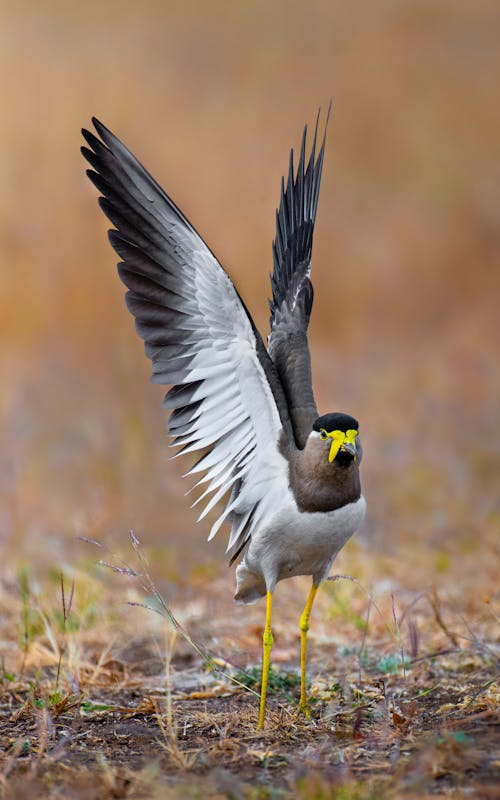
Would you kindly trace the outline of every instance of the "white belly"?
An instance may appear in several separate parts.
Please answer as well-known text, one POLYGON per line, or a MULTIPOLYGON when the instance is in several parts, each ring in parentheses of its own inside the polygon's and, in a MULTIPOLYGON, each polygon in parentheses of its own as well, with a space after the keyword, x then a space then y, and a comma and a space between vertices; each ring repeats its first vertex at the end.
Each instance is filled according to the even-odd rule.
POLYGON ((292 496, 288 495, 286 504, 272 517, 264 528, 254 533, 242 562, 237 569, 237 590, 235 599, 239 602, 254 602, 268 590, 272 591, 279 580, 298 575, 311 575, 316 585, 326 578, 337 554, 360 525, 365 515, 366 504, 363 495, 355 502, 330 512, 312 513, 299 511, 292 496))

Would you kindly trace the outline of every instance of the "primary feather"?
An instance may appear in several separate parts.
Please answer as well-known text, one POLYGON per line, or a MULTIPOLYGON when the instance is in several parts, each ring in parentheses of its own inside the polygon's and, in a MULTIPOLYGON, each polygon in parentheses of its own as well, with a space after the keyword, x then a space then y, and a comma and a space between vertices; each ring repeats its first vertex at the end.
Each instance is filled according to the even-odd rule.
POLYGON ((323 164, 329 109, 320 150, 316 158, 319 115, 316 123, 310 156, 306 164, 306 149, 307 125, 304 129, 297 169, 294 168, 294 150, 291 151, 286 187, 282 178, 280 204, 276 214, 276 237, 273 243, 273 255, 274 267, 271 279, 272 292, 269 345, 269 353, 275 365, 285 393, 297 446, 303 449, 312 425, 318 414, 313 394, 310 358, 307 340, 307 332, 313 301, 313 288, 310 279, 312 246, 323 164))

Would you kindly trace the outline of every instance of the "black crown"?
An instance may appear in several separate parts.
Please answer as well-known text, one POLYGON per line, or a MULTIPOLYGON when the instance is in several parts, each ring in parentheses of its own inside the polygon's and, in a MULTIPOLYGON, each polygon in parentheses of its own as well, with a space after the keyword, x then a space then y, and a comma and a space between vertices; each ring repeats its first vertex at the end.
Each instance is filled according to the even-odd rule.
POLYGON ((343 413, 336 412, 323 415, 317 418, 313 425, 313 430, 318 431, 322 429, 326 430, 328 432, 335 430, 339 430, 345 433, 348 430, 359 430, 359 424, 357 420, 351 416, 343 413))

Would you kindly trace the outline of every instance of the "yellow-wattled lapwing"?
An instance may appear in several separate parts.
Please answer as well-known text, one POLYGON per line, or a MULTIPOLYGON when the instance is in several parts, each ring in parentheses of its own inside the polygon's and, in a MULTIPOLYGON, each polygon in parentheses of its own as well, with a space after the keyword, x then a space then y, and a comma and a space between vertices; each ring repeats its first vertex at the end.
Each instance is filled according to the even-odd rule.
POLYGON ((224 510, 210 530, 210 540, 225 522, 231 525, 227 550, 231 565, 240 556, 236 572, 236 603, 252 603, 265 596, 266 602, 259 728, 264 724, 266 693, 272 643, 271 618, 273 592, 278 581, 297 575, 312 575, 312 585, 300 622, 301 650, 301 682, 300 709, 306 711, 306 639, 312 605, 319 585, 326 579, 335 557, 363 520, 366 505, 360 487, 359 467, 362 454, 357 420, 345 413, 329 413, 319 417, 313 394, 307 332, 314 294, 310 278, 312 242, 325 148, 326 129, 317 155, 317 121, 310 155, 306 158, 306 125, 296 170, 291 150, 287 182, 282 181, 280 204, 276 215, 270 327, 267 350, 245 305, 226 272, 182 212, 130 152, 104 125, 94 118, 93 123, 100 138, 83 129, 88 146, 81 151, 92 167, 87 174, 102 195, 99 205, 114 226, 108 238, 121 260, 118 266, 119 276, 128 289, 126 300, 153 366, 153 382, 171 385, 163 404, 170 410, 169 433, 184 454, 203 449, 202 456, 186 475, 204 473, 198 484, 209 484, 197 502, 208 500, 200 519, 229 492, 224 510))

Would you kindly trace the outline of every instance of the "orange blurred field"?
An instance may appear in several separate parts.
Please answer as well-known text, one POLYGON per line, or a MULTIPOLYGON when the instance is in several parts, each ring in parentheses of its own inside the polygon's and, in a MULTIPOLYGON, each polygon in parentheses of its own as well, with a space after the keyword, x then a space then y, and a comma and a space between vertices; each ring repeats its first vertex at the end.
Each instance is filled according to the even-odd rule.
MULTIPOLYGON (((20 564, 43 583, 53 570, 87 571, 94 558, 76 536, 92 537, 123 553, 132 528, 153 557, 155 578, 177 598, 194 596, 206 613, 206 641, 217 634, 208 607, 242 627, 250 619, 258 625, 263 610, 232 612, 233 574, 225 568, 223 538, 206 546, 207 524, 196 526, 186 498, 185 463, 168 462, 161 388, 148 384, 149 367, 128 314, 95 191, 84 175, 80 130, 95 114, 133 150, 188 216, 228 270, 265 336, 275 209, 290 147, 299 145, 303 125, 333 101, 313 254, 314 305, 310 336, 317 401, 322 412, 346 409, 360 418, 365 454, 363 477, 369 512, 364 529, 339 558, 336 571, 356 575, 368 587, 389 585, 406 597, 436 586, 454 620, 499 643, 490 604, 498 602, 498 531, 500 519, 499 278, 500 143, 498 4, 486 0, 363 4, 334 2, 211 2, 35 3, 4 3, 0 18, 1 163, 0 204, 0 426, 4 464, 0 480, 0 540, 3 550, 1 602, 8 609, 20 564)), ((295 625, 306 585, 300 581, 284 591, 283 618, 295 625)), ((3 635, 12 672, 17 664, 7 616, 3 635)))

